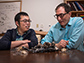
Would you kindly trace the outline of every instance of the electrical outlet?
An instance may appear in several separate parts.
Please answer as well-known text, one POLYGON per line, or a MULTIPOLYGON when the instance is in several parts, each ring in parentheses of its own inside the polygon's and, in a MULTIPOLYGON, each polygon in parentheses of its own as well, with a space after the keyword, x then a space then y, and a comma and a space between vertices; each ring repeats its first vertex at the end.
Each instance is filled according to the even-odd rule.
POLYGON ((39 24, 36 24, 36 28, 40 27, 39 26, 39 24))
POLYGON ((42 23, 40 27, 43 28, 43 24, 42 23))
POLYGON ((49 26, 50 27, 51 27, 50 23, 49 26))

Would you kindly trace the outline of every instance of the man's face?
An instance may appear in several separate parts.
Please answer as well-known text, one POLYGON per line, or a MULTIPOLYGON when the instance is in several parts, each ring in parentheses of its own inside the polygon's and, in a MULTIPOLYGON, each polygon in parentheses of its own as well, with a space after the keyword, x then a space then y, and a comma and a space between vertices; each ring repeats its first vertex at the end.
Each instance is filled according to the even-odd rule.
POLYGON ((28 31, 30 26, 30 20, 28 16, 21 15, 20 18, 21 18, 20 21, 20 25, 18 22, 18 26, 17 24, 19 30, 23 32, 28 31))
POLYGON ((71 14, 70 12, 68 13, 66 13, 64 8, 63 7, 59 7, 56 11, 56 13, 57 19, 60 24, 64 29, 67 24, 68 24, 71 14))

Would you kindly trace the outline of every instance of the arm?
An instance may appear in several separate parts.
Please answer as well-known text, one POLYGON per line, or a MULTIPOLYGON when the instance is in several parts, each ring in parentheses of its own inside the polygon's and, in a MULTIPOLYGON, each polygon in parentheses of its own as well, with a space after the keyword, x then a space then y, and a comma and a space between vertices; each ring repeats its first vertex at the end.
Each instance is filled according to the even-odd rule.
MULTIPOLYGON (((78 48, 83 41, 83 34, 82 36, 83 30, 83 26, 84 24, 82 19, 77 19, 75 24, 74 24, 72 33, 69 40, 69 44, 68 42, 69 45, 67 45, 67 48, 71 49, 72 48, 78 48)), ((82 45, 81 44, 81 46, 82 46, 82 45)))
POLYGON ((12 49, 19 46, 24 46, 28 48, 28 44, 27 43, 32 42, 30 40, 13 41, 11 42, 11 49, 12 49), (27 45, 26 45, 27 44, 27 45))
POLYGON ((0 39, 0 50, 9 50, 11 45, 11 31, 9 30, 8 29, 4 36, 0 39))
POLYGON ((45 44, 43 43, 48 42, 50 43, 53 42, 53 38, 51 29, 50 29, 47 35, 41 40, 41 44, 45 44))
POLYGON ((29 35, 29 38, 31 39, 28 39, 32 41, 28 43, 29 47, 29 48, 33 47, 38 44, 38 40, 36 36, 35 32, 32 28, 31 31, 29 35))
MULTIPOLYGON (((25 45, 25 44, 31 41, 27 40, 19 41, 14 41, 14 39, 12 37, 12 30, 8 30, 5 34, 0 40, 0 50, 8 50, 16 47, 19 46, 25 45)), ((28 45, 29 44, 27 44, 27 45, 28 45)))

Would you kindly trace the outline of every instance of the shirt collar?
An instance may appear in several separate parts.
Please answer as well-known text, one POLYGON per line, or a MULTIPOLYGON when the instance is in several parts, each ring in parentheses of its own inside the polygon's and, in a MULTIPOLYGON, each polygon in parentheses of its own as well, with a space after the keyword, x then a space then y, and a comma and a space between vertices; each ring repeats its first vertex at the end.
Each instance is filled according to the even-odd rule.
MULTIPOLYGON (((71 26, 73 21, 72 22, 72 17, 70 17, 70 19, 67 25, 65 26, 71 26)), ((58 26, 60 30, 66 29, 62 27, 61 27, 60 23, 57 23, 57 25, 55 25, 55 27, 58 26)))
POLYGON ((19 34, 17 29, 16 28, 17 35, 19 36, 23 36, 28 32, 26 32, 22 35, 19 34))
POLYGON ((68 23, 68 25, 70 25, 71 26, 73 22, 72 19, 72 17, 70 17, 70 19, 68 23))

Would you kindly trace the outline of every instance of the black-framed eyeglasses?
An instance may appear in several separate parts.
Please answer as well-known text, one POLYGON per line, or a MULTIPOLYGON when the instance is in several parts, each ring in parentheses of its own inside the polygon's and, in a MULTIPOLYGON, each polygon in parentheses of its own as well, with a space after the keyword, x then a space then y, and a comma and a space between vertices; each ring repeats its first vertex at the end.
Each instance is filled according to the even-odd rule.
POLYGON ((65 14, 61 13, 60 14, 56 14, 53 16, 57 19, 59 17, 62 19, 64 16, 65 15, 68 13, 63 13, 65 14))
POLYGON ((30 20, 25 19, 20 21, 20 22, 24 22, 25 23, 29 22, 30 24, 31 20, 29 19, 30 20))

